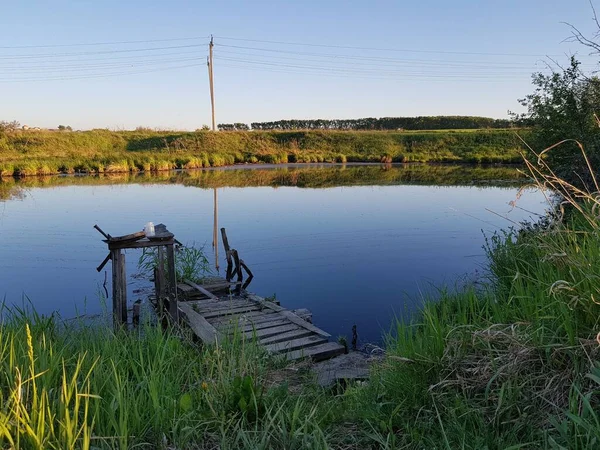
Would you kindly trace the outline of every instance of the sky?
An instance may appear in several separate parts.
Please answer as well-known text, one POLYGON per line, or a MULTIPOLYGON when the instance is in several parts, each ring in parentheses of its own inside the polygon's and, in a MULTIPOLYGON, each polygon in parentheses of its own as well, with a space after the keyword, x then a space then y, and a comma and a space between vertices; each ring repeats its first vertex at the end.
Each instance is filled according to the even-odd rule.
POLYGON ((564 64, 571 53, 578 53, 589 71, 595 67, 587 49, 566 40, 570 33, 567 21, 591 36, 595 29, 589 0, 482 0, 358 1, 354 0, 252 1, 114 0, 32 1, 4 3, 0 17, 0 120, 15 120, 30 126, 55 128, 60 124, 79 129, 103 128, 130 129, 140 126, 165 129, 196 129, 212 121, 206 60, 210 35, 214 36, 214 77, 217 123, 264 121, 297 118, 345 118, 432 115, 478 115, 506 119, 508 111, 522 111, 517 100, 532 92, 531 72, 545 70, 549 57, 564 64))

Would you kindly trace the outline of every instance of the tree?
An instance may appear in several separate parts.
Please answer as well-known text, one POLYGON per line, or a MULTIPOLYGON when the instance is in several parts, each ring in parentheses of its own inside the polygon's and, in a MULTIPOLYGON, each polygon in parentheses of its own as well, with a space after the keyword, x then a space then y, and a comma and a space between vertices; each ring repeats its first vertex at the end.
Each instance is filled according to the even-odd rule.
MULTIPOLYGON (((536 91, 518 101, 528 109, 524 114, 513 116, 520 124, 533 126, 533 135, 531 144, 538 152, 560 143, 546 152, 547 161, 558 176, 572 183, 590 188, 591 177, 583 154, 578 144, 582 145, 591 164, 596 173, 600 168, 600 79, 594 75, 588 75, 583 72, 579 61, 572 55, 569 67, 563 67, 553 61, 551 74, 534 73, 531 78, 536 91)), ((580 43, 592 50, 591 55, 600 55, 600 24, 592 4, 593 15, 598 31, 592 39, 587 38, 574 26, 567 24, 571 29, 572 35, 568 40, 580 43)))
POLYGON ((17 121, 10 121, 12 122, 6 121, 0 121, 0 133, 6 133, 13 132, 20 128, 20 123, 17 121))

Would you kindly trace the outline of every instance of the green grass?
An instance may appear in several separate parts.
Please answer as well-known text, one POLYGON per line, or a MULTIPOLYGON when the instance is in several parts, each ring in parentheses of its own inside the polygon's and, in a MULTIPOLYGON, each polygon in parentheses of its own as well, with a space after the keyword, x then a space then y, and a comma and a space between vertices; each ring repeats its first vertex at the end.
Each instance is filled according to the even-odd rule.
MULTIPOLYGON (((97 130, 81 132, 20 131, 0 135, 0 177, 42 175, 58 173, 103 173, 153 171, 187 168, 216 167, 238 163, 266 163, 275 164, 291 162, 458 162, 481 163, 517 163, 521 161, 519 153, 521 146, 515 130, 462 130, 393 132, 341 131, 312 131, 192 132, 120 131, 97 130)), ((521 134, 527 134, 528 130, 517 130, 521 134)))
POLYGON ((597 448, 600 442, 600 374, 598 334, 600 330, 600 224, 597 217, 600 199, 557 178, 543 165, 530 167, 533 176, 567 201, 559 217, 547 222, 490 236, 487 247, 490 262, 487 280, 458 291, 440 290, 438 301, 424 301, 420 314, 408 323, 399 322, 386 338, 386 356, 372 366, 370 381, 332 390, 317 388, 302 367, 289 367, 265 354, 252 343, 235 336, 218 347, 197 345, 180 329, 163 330, 147 325, 138 331, 113 333, 108 326, 90 327, 75 322, 64 326, 55 319, 4 310, 0 336, 0 448, 206 448, 289 449, 320 448, 495 449, 543 448, 580 449, 597 448))

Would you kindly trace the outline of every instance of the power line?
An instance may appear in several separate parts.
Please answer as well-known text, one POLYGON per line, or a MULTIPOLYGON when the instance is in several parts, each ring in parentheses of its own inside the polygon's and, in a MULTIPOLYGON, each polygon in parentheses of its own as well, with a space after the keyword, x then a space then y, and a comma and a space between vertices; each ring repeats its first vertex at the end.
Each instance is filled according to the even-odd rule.
MULTIPOLYGON (((329 67, 325 66, 307 65, 286 64, 269 62, 264 62, 252 60, 232 58, 222 57, 217 58, 222 60, 245 63, 255 65, 260 65, 291 68, 306 69, 325 70, 333 72, 350 73, 386 73, 390 74, 407 73, 406 70, 398 71, 374 69, 365 69, 343 68, 329 67)), ((418 75, 429 76, 449 77, 456 76, 463 76, 465 75, 473 77, 478 77, 477 75, 469 74, 449 74, 445 72, 438 75, 428 75, 424 72, 419 72, 418 75)), ((528 75, 528 73, 523 73, 524 75, 528 75)), ((484 77, 486 76, 482 75, 480 76, 484 77)))
MULTIPOLYGON (((277 61, 286 60, 313 63, 325 63, 343 67, 346 66, 354 67, 359 66, 366 66, 378 68, 393 68, 400 69, 404 67, 414 68, 416 66, 407 62, 388 63, 360 61, 347 61, 325 60, 310 58, 299 58, 283 56, 260 55, 238 52, 220 51, 216 56, 220 58, 224 57, 231 58, 239 57, 254 58, 253 61, 268 61, 274 59, 277 61)), ((483 65, 473 66, 469 66, 450 64, 425 64, 421 66, 424 69, 435 71, 436 70, 441 71, 456 70, 461 69, 476 72, 483 72, 490 71, 494 73, 502 72, 503 73, 526 73, 528 74, 540 68, 515 67, 511 66, 491 67, 483 65)))
POLYGON ((449 54, 476 55, 503 56, 537 57, 547 57, 549 56, 558 57, 563 55, 524 54, 516 53, 479 52, 450 51, 446 50, 421 50, 409 49, 387 48, 364 47, 341 45, 337 45, 319 44, 264 40, 239 38, 219 36, 215 37, 225 40, 230 40, 246 42, 255 42, 282 45, 304 46, 309 47, 333 48, 358 50, 379 51, 418 53, 449 54))
POLYGON ((190 44, 190 45, 158 47, 135 49, 111 50, 88 52, 61 53, 55 54, 33 54, 0 56, 0 59, 27 59, 45 57, 51 58, 52 57, 75 56, 82 56, 106 54, 130 53, 135 52, 142 52, 171 49, 192 48, 204 47, 200 44, 190 44))
POLYGON ((94 74, 73 76, 55 77, 41 77, 33 78, 35 77, 18 79, 10 78, 6 79, 0 78, 0 82, 7 82, 52 81, 73 80, 97 78, 101 78, 125 75, 142 74, 171 70, 195 67, 204 66, 204 63, 199 63, 197 64, 182 65, 139 71, 115 72, 110 73, 94 74))
POLYGON ((105 69, 133 67, 153 65, 168 64, 176 62, 182 62, 204 60, 201 57, 187 58, 176 58, 148 61, 126 61, 114 63, 86 64, 76 64, 53 66, 31 66, 27 67, 19 66, 10 66, 6 67, 0 66, 0 72, 14 72, 23 73, 57 71, 79 71, 105 69))
MULTIPOLYGON (((354 61, 373 61, 368 63, 370 66, 374 62, 378 62, 387 63, 381 65, 393 65, 408 64, 413 65, 416 63, 429 66, 454 67, 471 68, 492 68, 496 70, 515 69, 521 69, 536 70, 536 67, 532 67, 530 63, 514 63, 518 65, 506 65, 508 64, 514 64, 510 62, 461 61, 428 60, 383 58, 340 55, 331 55, 311 53, 306 53, 311 56, 308 58, 298 58, 290 56, 286 56, 256 53, 241 52, 225 50, 220 50, 218 54, 240 55, 250 57, 273 58, 281 59, 314 61, 321 62, 326 58, 330 61, 342 64, 361 64, 354 61), (324 59, 314 59, 315 57, 324 59)), ((301 54, 295 52, 291 54, 301 54)))
POLYGON ((304 75, 324 77, 330 77, 338 79, 348 79, 353 80, 357 79, 376 80, 384 80, 397 81, 404 80, 434 82, 475 82, 492 83, 512 81, 512 78, 496 79, 475 79, 467 77, 461 77, 453 79, 443 78, 426 78, 422 76, 402 76, 398 75, 394 76, 374 75, 346 74, 322 72, 310 71, 312 72, 305 71, 278 69, 259 67, 251 67, 246 65, 221 63, 218 67, 226 67, 253 71, 297 75, 304 75))
POLYGON ((184 38, 177 38, 161 39, 143 40, 117 41, 86 43, 62 44, 34 45, 4 46, 0 46, 0 49, 15 49, 38 48, 53 48, 76 47, 89 46, 112 45, 132 44, 147 43, 167 42, 191 40, 198 40, 206 38, 204 37, 188 37, 184 38))

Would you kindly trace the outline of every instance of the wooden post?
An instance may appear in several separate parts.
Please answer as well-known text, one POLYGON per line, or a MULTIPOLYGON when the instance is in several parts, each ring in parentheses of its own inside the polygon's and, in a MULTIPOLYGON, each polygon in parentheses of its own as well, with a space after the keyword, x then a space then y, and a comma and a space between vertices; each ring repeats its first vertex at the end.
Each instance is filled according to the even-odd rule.
POLYGON ((127 324, 127 283, 126 272, 125 255, 123 251, 119 256, 120 258, 120 264, 119 264, 121 272, 121 296, 120 315, 120 319, 122 324, 127 324))
POLYGON ((112 283, 113 305, 113 321, 115 325, 115 329, 122 325, 127 323, 127 291, 125 265, 125 255, 119 250, 111 250, 112 268, 112 283))
POLYGON ((225 228, 221 228, 221 232, 224 249, 226 254, 227 262, 226 279, 228 282, 231 281, 232 273, 232 259, 230 249, 226 232, 225 228))
POLYGON ((177 289, 177 279, 175 263, 174 246, 172 245, 166 245, 167 261, 167 280, 169 304, 169 313, 176 324, 179 320, 178 308, 177 289))
POLYGON ((165 269, 164 260, 164 247, 160 245, 157 249, 158 257, 157 256, 156 278, 155 282, 158 308, 162 315, 165 311, 165 307, 164 303, 166 286, 165 280, 164 267, 165 269))
POLYGON ((235 272, 237 275, 237 280, 238 284, 236 288, 236 292, 238 295, 241 293, 243 276, 242 270, 239 257, 237 250, 233 249, 231 251, 235 264, 235 272))
POLYGON ((139 298, 138 300, 134 302, 133 308, 132 321, 133 326, 136 327, 139 325, 141 312, 141 301, 139 298))

